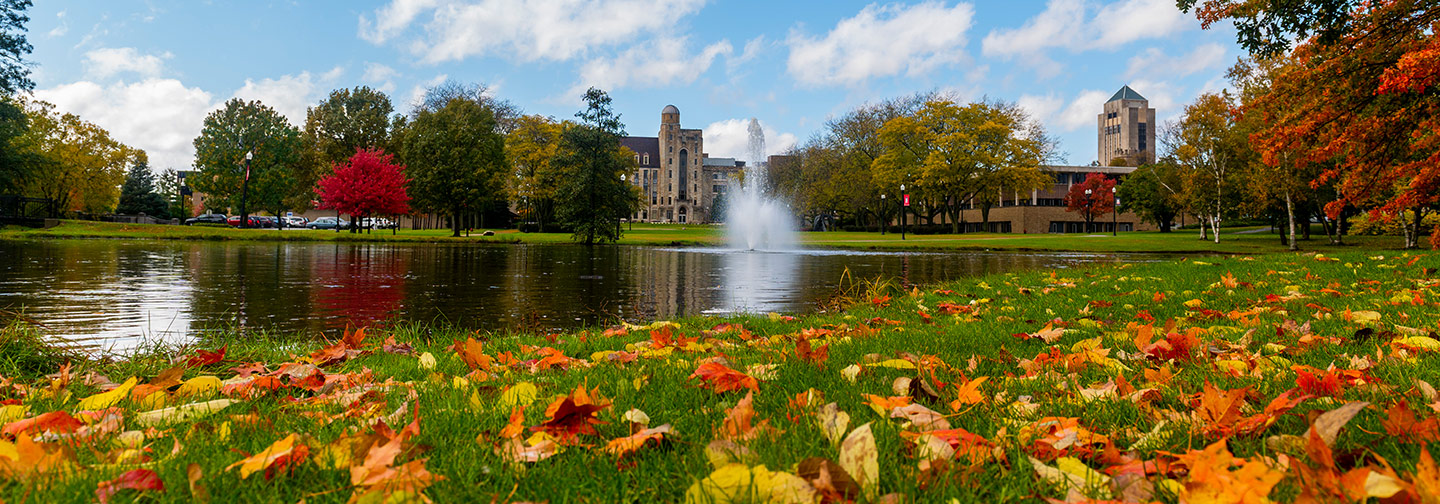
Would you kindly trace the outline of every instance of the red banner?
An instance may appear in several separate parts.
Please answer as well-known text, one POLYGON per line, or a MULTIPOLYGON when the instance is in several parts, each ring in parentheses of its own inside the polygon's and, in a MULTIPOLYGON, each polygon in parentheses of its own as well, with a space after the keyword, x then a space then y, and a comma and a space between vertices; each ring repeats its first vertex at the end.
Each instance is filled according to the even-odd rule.
POLYGON ((908 194, 904 194, 903 197, 903 206, 907 207, 910 206, 910 195, 908 194))

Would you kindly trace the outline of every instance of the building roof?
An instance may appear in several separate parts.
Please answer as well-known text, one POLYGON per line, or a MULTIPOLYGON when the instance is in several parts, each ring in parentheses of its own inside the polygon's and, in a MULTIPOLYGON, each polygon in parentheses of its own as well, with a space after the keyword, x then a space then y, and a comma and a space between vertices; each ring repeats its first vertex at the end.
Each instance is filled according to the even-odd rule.
POLYGON ((1107 103, 1119 100, 1148 100, 1142 96, 1127 85, 1125 85, 1107 101, 1107 103))
POLYGON ((678 108, 673 105, 666 105, 662 111, 662 114, 679 114, 678 108))
POLYGON ((658 137, 639 137, 627 136, 620 139, 621 145, 633 151, 641 156, 640 168, 660 168, 659 141, 658 137), (649 163, 646 163, 646 158, 643 154, 649 154, 649 163))

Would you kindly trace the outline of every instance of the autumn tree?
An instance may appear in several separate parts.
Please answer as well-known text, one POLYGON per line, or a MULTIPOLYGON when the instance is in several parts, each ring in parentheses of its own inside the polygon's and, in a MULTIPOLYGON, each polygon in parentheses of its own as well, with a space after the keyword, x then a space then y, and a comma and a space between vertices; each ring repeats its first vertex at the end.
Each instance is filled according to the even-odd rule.
POLYGON ((1187 207, 1201 220, 1201 239, 1206 237, 1205 224, 1209 225, 1216 243, 1220 241, 1219 228, 1223 218, 1234 210, 1233 200, 1238 196, 1233 189, 1236 172, 1242 162, 1241 155, 1249 148, 1236 126, 1229 95, 1208 93, 1198 97, 1194 103, 1187 105, 1177 127, 1178 146, 1173 155, 1184 174, 1187 207))
POLYGON ((491 112, 495 120, 495 131, 502 135, 507 135, 519 125, 519 120, 523 115, 522 110, 512 102, 495 97, 488 86, 482 83, 464 83, 452 80, 447 80, 439 84, 428 88, 417 103, 412 104, 412 116, 423 110, 434 112, 446 107, 452 101, 456 99, 467 100, 491 112))
POLYGON ((519 204, 519 212, 525 220, 537 222, 542 233, 548 223, 553 222, 555 211, 555 199, 563 179, 563 173, 555 162, 566 125, 547 117, 535 115, 526 115, 519 118, 514 129, 506 136, 505 143, 506 156, 514 175, 507 178, 507 192, 512 202, 519 204))
POLYGON ((393 163, 394 156, 378 149, 359 149, 348 160, 334 166, 333 172, 320 180, 316 192, 320 203, 319 208, 336 210, 352 216, 352 222, 368 217, 383 215, 392 216, 409 213, 409 198, 406 188, 409 181, 404 175, 405 167, 393 163))
POLYGON ((296 165, 295 182, 296 189, 291 199, 291 207, 308 208, 317 181, 333 172, 335 165, 349 160, 359 149, 390 149, 391 115, 395 112, 390 98, 383 92, 364 86, 354 88, 333 90, 326 99, 307 110, 302 136, 303 145, 302 162, 296 165))
POLYGON ((24 133, 13 139, 10 146, 25 162, 24 177, 18 184, 23 195, 50 199, 50 215, 76 211, 94 214, 108 213, 114 210, 119 198, 119 189, 124 181, 126 167, 131 166, 140 152, 113 139, 107 131, 72 114, 60 114, 53 105, 42 101, 21 101, 28 126, 24 133))
POLYGON ((472 100, 457 98, 437 110, 420 109, 409 120, 400 122, 395 134, 401 160, 405 163, 407 176, 411 179, 410 192, 416 210, 447 215, 451 220, 452 236, 459 236, 464 218, 471 213, 483 211, 503 199, 504 177, 509 173, 504 154, 504 138, 497 130, 495 116, 491 110, 472 100))
POLYGON ((130 169, 121 190, 118 204, 115 211, 117 214, 128 215, 142 214, 162 219, 169 218, 169 206, 163 197, 157 193, 154 176, 149 167, 147 158, 142 151, 136 157, 135 163, 130 169))
POLYGON ((1116 182, 1100 173, 1088 173, 1083 183, 1072 185, 1065 199, 1068 212, 1078 212, 1086 222, 1086 232, 1092 232, 1094 219, 1106 215, 1115 210, 1115 190, 1116 182))
POLYGON ((1135 213, 1141 220, 1157 225, 1162 233, 1171 232, 1173 222, 1183 209, 1181 202, 1183 184, 1180 179, 1179 168, 1168 159, 1163 158, 1156 162, 1141 166, 1129 174, 1116 188, 1116 194, 1122 203, 1118 211, 1135 213))
POLYGON ((1241 44, 1258 55, 1274 55, 1295 44, 1290 56, 1296 63, 1271 81, 1269 91, 1255 101, 1257 106, 1287 110, 1251 139, 1266 158, 1294 164, 1313 163, 1322 167, 1314 183, 1336 182, 1337 197, 1325 206, 1329 217, 1336 220, 1346 207, 1368 208, 1374 217, 1404 220, 1408 210, 1413 218, 1404 225, 1406 247, 1418 246, 1423 214, 1440 202, 1440 100, 1434 99, 1440 79, 1440 43, 1435 36, 1440 13, 1429 0, 1340 1, 1271 3, 1254 0, 1183 0, 1182 7, 1193 7, 1205 27, 1226 19, 1237 24, 1241 44))
POLYGON ((18 193, 21 189, 21 185, 34 163, 30 154, 19 149, 15 142, 28 128, 28 118, 22 102, 12 98, 0 98, 0 193, 18 193))
POLYGON ((915 175, 915 188, 946 198, 953 232, 960 233, 960 217, 965 205, 973 202, 982 207, 982 221, 988 223, 988 210, 998 202, 1002 189, 1028 191, 1050 182, 1038 168, 1046 155, 1048 142, 1039 126, 1030 122, 1020 109, 1012 105, 985 102, 962 105, 946 99, 935 99, 927 102, 912 114, 897 117, 885 123, 878 133, 882 151, 873 164, 877 179, 895 181, 915 175))
POLYGON ((191 175, 190 184, 195 190, 206 194, 209 201, 214 202, 212 208, 227 207, 239 212, 243 188, 245 195, 245 214, 260 208, 278 216, 285 211, 294 187, 293 179, 295 167, 299 163, 302 144, 299 130, 289 123, 287 119, 272 108, 258 101, 245 101, 237 98, 227 101, 223 107, 206 115, 200 135, 194 140, 196 173, 191 175), (244 185, 247 178, 246 153, 254 153, 248 168, 248 188, 244 185))
POLYGON ((640 195, 637 188, 623 180, 621 175, 635 171, 636 165, 633 157, 618 141, 625 133, 619 115, 612 112, 610 97, 602 90, 590 88, 583 97, 587 107, 575 115, 581 121, 566 128, 562 135, 558 158, 553 162, 564 172, 564 180, 558 191, 558 218, 573 231, 573 240, 588 244, 618 241, 622 232, 619 221, 640 207, 640 195))
POLYGON ((34 49, 27 41, 25 33, 29 18, 25 11, 32 6, 32 0, 0 0, 0 94, 9 95, 31 91, 35 85, 30 78, 30 64, 23 58, 34 49))

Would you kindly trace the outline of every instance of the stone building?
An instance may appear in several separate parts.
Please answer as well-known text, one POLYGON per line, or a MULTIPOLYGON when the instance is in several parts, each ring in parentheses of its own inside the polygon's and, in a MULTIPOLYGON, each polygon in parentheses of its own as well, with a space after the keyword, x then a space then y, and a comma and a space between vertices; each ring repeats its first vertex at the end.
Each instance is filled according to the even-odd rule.
POLYGON ((703 130, 681 128, 680 111, 673 105, 668 105, 661 111, 661 122, 657 137, 623 137, 620 143, 634 153, 638 171, 627 175, 627 179, 641 190, 646 204, 631 217, 637 221, 671 223, 706 223, 716 220, 711 214, 715 197, 728 191, 732 176, 743 170, 744 162, 728 158, 710 158, 703 150, 703 130))
POLYGON ((1148 100, 1127 85, 1123 87, 1104 104, 1102 112, 1097 117, 1098 148, 1097 160, 1100 165, 1108 165, 1116 158, 1123 158, 1125 166, 1136 166, 1155 161, 1156 110, 1148 107, 1148 100))

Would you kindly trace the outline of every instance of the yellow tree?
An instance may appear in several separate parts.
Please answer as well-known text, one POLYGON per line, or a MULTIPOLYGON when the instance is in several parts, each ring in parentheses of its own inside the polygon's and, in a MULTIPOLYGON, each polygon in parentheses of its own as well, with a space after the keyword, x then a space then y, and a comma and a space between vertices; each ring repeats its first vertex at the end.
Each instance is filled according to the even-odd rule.
POLYGON ((1213 233, 1214 242, 1219 243, 1219 229, 1223 216, 1233 208, 1232 200, 1236 197, 1232 187, 1236 169, 1240 163, 1240 151, 1244 142, 1238 136, 1229 96, 1210 92, 1197 98, 1195 102, 1187 106, 1177 128, 1179 144, 1174 154, 1186 177, 1186 201, 1192 213, 1201 219, 1201 239, 1206 239, 1206 224, 1213 233))
POLYGON ((109 213, 114 210, 119 198, 119 189, 124 180, 126 167, 131 165, 144 153, 114 140, 106 130, 73 114, 60 114, 50 102, 22 100, 30 128, 13 142, 15 150, 26 153, 27 162, 35 164, 34 169, 27 170, 26 178, 21 184, 23 194, 50 199, 52 214, 77 211, 93 214, 109 213))
POLYGON ((545 116, 525 115, 518 118, 514 127, 505 137, 505 154, 514 175, 507 178, 506 189, 512 203, 519 204, 519 212, 525 220, 537 222, 541 231, 545 229, 545 224, 553 220, 555 197, 562 181, 562 173, 554 163, 566 124, 545 116))

